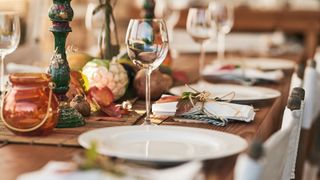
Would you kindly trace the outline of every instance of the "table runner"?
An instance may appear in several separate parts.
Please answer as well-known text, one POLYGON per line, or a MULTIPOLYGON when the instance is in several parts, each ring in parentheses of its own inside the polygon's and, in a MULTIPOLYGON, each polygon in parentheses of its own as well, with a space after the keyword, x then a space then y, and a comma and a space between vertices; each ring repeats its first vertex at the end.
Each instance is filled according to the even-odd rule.
POLYGON ((130 125, 134 125, 144 116, 145 112, 144 110, 137 110, 136 111, 132 111, 129 115, 125 116, 119 121, 116 120, 112 121, 107 121, 97 120, 97 118, 88 118, 86 121, 86 125, 81 127, 73 128, 64 128, 54 129, 54 131, 47 136, 29 136, 31 137, 23 136, 19 136, 14 134, 6 128, 2 121, 0 121, 0 141, 3 145, 8 143, 21 144, 47 145, 62 146, 77 147, 81 147, 78 143, 77 139, 80 134, 93 129, 106 127, 130 125))

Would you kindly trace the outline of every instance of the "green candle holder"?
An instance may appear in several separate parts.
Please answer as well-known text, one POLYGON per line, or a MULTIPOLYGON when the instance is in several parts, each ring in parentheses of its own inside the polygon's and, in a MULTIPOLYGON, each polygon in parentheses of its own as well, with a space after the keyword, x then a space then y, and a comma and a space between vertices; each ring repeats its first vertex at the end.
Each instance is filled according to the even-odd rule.
POLYGON ((143 5, 144 13, 143 17, 146 19, 153 19, 155 16, 154 12, 155 8, 155 2, 156 4, 155 0, 145 0, 143 5))
POLYGON ((52 58, 48 73, 51 75, 52 80, 55 84, 54 92, 58 98, 60 103, 59 108, 59 120, 56 128, 64 128, 77 127, 85 125, 84 117, 75 109, 70 107, 67 99, 66 94, 69 90, 70 74, 70 70, 67 59, 65 49, 66 39, 68 35, 72 30, 70 26, 69 27, 69 22, 72 21, 74 14, 70 4, 70 0, 53 0, 53 4, 49 10, 49 17, 52 22, 52 26, 50 29, 54 36, 54 41, 55 53, 52 58))

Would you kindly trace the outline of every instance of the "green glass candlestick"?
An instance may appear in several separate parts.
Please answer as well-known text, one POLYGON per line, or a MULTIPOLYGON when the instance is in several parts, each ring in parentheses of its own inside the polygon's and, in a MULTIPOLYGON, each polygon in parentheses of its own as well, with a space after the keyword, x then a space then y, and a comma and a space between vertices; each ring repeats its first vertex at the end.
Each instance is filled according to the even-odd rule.
POLYGON ((51 76, 52 80, 55 84, 54 92, 58 98, 60 103, 59 110, 59 120, 57 126, 59 128, 63 128, 76 127, 85 125, 84 119, 80 113, 75 109, 70 107, 67 99, 66 94, 69 89, 70 75, 70 70, 66 56, 65 48, 66 40, 68 33, 72 31, 69 25, 69 22, 72 21, 73 15, 73 11, 70 4, 70 0, 53 0, 53 4, 49 11, 49 17, 52 22, 52 26, 50 29, 54 36, 54 41, 55 53, 51 59, 51 63, 49 67, 49 73, 51 76))
POLYGON ((143 17, 146 19, 153 19, 155 16, 154 12, 155 8, 155 0, 145 0, 144 3, 143 7, 144 11, 144 13, 143 17))

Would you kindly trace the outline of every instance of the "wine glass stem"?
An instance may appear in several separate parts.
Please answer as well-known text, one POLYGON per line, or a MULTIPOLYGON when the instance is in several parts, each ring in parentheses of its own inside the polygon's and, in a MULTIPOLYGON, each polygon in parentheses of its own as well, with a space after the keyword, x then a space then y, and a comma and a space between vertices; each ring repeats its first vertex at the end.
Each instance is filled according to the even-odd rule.
POLYGON ((4 84, 5 86, 4 77, 4 59, 5 55, 3 54, 0 55, 1 57, 0 56, 1 60, 1 93, 5 92, 4 91, 4 84))
POLYGON ((178 21, 180 17, 180 11, 178 10, 173 10, 172 15, 171 13, 171 18, 169 18, 167 22, 167 26, 169 37, 169 38, 170 44, 174 38, 173 39, 174 33, 174 28, 178 21))
POLYGON ((145 68, 146 82, 146 95, 145 93, 146 97, 145 96, 146 104, 146 115, 144 123, 144 125, 150 125, 152 124, 150 118, 150 90, 151 90, 150 83, 150 79, 152 71, 152 70, 151 66, 147 66, 149 67, 145 68))
POLYGON ((205 55, 205 44, 206 43, 202 42, 200 44, 200 52, 199 67, 199 81, 203 81, 202 73, 201 73, 204 67, 205 55))
POLYGON ((224 59, 225 47, 225 34, 221 32, 218 32, 218 50, 217 48, 218 52, 218 59, 221 63, 223 59, 224 59))

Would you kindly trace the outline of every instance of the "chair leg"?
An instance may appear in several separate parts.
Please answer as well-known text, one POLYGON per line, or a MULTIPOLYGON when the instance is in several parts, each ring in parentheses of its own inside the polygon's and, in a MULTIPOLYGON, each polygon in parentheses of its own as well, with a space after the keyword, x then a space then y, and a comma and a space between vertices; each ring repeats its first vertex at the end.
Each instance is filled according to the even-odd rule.
POLYGON ((297 159, 296 161, 295 176, 295 180, 302 180, 303 177, 304 163, 306 159, 307 155, 307 147, 309 136, 309 130, 305 129, 301 129, 300 138, 298 149, 297 159))

